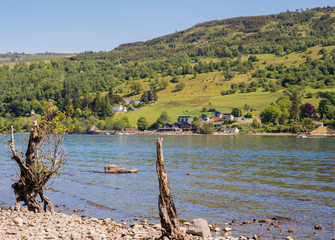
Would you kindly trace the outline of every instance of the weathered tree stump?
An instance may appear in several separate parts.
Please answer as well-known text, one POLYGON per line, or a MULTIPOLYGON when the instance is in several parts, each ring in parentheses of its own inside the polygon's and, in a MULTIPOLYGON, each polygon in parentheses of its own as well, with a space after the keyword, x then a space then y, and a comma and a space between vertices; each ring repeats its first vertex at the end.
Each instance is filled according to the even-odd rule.
POLYGON ((30 211, 39 212, 44 212, 48 210, 52 213, 54 212, 54 208, 50 199, 44 195, 43 188, 46 182, 50 179, 51 175, 49 172, 43 172, 43 174, 39 174, 38 167, 36 163, 38 160, 37 150, 42 139, 43 138, 39 127, 36 122, 31 130, 29 139, 28 148, 25 155, 27 160, 22 159, 21 155, 15 150, 14 134, 14 130, 13 125, 11 131, 11 140, 9 145, 12 151, 12 159, 18 163, 21 172, 19 181, 11 185, 14 191, 16 202, 15 206, 17 211, 20 211, 20 202, 24 201, 30 211), (37 200, 38 196, 41 198, 41 202, 37 200), (44 203, 44 207, 40 204, 43 202, 44 203))
POLYGON ((177 240, 188 239, 187 236, 182 234, 180 230, 178 217, 177 213, 172 197, 168 179, 166 171, 164 164, 162 144, 164 138, 158 138, 157 143, 157 155, 156 168, 158 177, 160 194, 159 195, 159 199, 158 203, 160 219, 162 230, 162 235, 159 239, 166 237, 170 239, 177 240))
POLYGON ((59 175, 61 169, 67 161, 68 156, 62 146, 66 133, 69 128, 63 124, 66 114, 62 112, 58 111, 57 107, 47 103, 44 107, 44 115, 38 122, 36 121, 31 129, 26 153, 24 154, 16 150, 14 138, 14 127, 11 128, 11 137, 8 143, 12 152, 11 157, 18 165, 20 169, 20 174, 18 173, 19 181, 13 184, 12 185, 16 200, 16 209, 20 212, 20 202, 23 201, 30 211, 37 212, 44 212, 49 211, 53 214, 54 210, 51 200, 44 194, 43 188, 52 177, 59 175))

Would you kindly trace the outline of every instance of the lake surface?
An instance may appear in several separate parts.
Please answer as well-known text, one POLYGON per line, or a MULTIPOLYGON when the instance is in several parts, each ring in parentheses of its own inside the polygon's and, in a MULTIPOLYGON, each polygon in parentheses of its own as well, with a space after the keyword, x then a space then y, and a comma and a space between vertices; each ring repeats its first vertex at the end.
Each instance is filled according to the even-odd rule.
MULTIPOLYGON (((261 239, 281 239, 289 235, 298 239, 331 239, 335 237, 335 137, 311 138, 298 138, 290 136, 161 136, 164 138, 163 147, 165 164, 179 218, 185 220, 190 220, 200 217, 219 225, 236 219, 240 222, 248 220, 270 218, 276 216, 291 218, 295 221, 283 222, 281 228, 268 231, 268 225, 252 224, 245 226, 233 226, 233 235, 244 235, 249 236, 253 233, 265 236, 261 239), (323 231, 313 230, 317 223, 325 227, 323 231), (287 233, 288 228, 294 228, 296 233, 287 233)), ((120 136, 68 135, 65 140, 65 145, 70 158, 63 175, 56 179, 50 187, 56 191, 45 191, 54 203, 60 205, 56 210, 68 212, 74 209, 84 210, 81 214, 89 216, 130 220, 136 218, 146 218, 158 222, 158 184, 155 165, 157 136, 120 136), (134 167, 138 169, 138 173, 116 175, 93 172, 103 170, 106 164, 116 164, 129 168, 134 167)), ((14 205, 14 195, 10 186, 16 178, 17 164, 10 159, 10 149, 3 144, 0 153, 0 207, 14 205)), ((26 144, 23 135, 15 136, 17 149, 25 150, 26 144)))

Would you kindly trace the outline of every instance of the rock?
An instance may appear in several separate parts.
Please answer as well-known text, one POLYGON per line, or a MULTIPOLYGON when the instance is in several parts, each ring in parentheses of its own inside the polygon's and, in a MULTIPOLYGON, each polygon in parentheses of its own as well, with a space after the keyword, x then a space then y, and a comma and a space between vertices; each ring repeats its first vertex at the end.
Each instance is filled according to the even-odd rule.
POLYGON ((273 216, 275 217, 272 217, 272 220, 281 221, 285 221, 283 222, 289 221, 293 221, 294 219, 290 217, 277 216, 273 216))
POLYGON ((223 230, 224 232, 228 232, 232 231, 232 228, 225 227, 223 230))
POLYGON ((188 228, 186 227, 181 226, 180 228, 180 232, 184 234, 186 234, 188 228))
POLYGON ((286 237, 286 240, 294 240, 291 236, 287 236, 289 237, 286 237))
POLYGON ((22 225, 23 223, 23 219, 19 217, 17 217, 13 219, 13 222, 18 225, 22 225))
POLYGON ((214 232, 220 232, 222 230, 218 227, 215 227, 214 230, 214 232))
POLYGON ((147 219, 143 219, 142 221, 141 219, 141 223, 144 225, 147 225, 148 224, 148 220, 147 219))
POLYGON ((125 169, 127 168, 121 167, 120 166, 113 164, 108 165, 104 166, 105 173, 121 174, 122 173, 137 173, 137 169, 135 168, 125 169))
POLYGON ((242 224, 252 224, 252 222, 248 221, 243 221, 242 224))
POLYGON ((268 223, 272 221, 269 219, 262 219, 257 222, 264 223, 268 223))
POLYGON ((137 173, 138 172, 136 168, 132 168, 128 169, 129 173, 137 173))
POLYGON ((212 237, 211 236, 211 234, 210 229, 206 220, 205 219, 197 218, 199 219, 194 219, 192 223, 188 228, 186 232, 187 234, 191 234, 196 236, 200 236, 204 238, 212 237))
POLYGON ((315 225, 314 228, 314 229, 319 230, 323 230, 324 228, 324 227, 318 224, 319 225, 315 225))
POLYGON ((289 233, 294 233, 295 231, 295 229, 291 228, 289 229, 288 230, 289 233))
POLYGON ((186 227, 187 226, 191 225, 191 223, 187 221, 183 223, 186 227))

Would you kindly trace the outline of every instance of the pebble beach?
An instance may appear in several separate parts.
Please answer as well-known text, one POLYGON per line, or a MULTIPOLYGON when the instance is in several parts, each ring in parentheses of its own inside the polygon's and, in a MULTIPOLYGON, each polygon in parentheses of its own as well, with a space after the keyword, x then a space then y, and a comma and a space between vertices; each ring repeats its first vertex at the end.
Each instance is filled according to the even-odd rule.
MULTIPOLYGON (((12 208, 6 209, 0 209, 0 240, 19 240, 66 239, 72 240, 89 239, 97 240, 112 239, 158 239, 161 235, 161 228, 160 224, 150 223, 146 220, 131 223, 114 221, 112 218, 103 218, 99 219, 92 217, 87 217, 74 214, 71 215, 63 213, 32 213, 23 207, 19 213, 12 208)), ((229 236, 229 233, 232 229, 228 227, 222 230, 228 235, 216 236, 212 236, 218 234, 221 230, 210 224, 207 226, 201 226, 201 230, 194 229, 193 222, 186 222, 181 224, 180 230, 190 239, 195 240, 205 239, 212 240, 251 240, 259 239, 256 235, 249 237, 238 237, 229 236), (209 235, 203 235, 201 234, 211 234, 209 235)), ((207 224, 205 220, 201 220, 203 221, 207 224)))

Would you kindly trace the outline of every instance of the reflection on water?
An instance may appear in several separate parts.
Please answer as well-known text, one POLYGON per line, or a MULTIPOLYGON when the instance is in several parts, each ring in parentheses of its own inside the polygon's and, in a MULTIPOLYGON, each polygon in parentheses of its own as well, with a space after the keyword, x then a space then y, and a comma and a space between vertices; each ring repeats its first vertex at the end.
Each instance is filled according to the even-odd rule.
MULTIPOLYGON (((310 225, 322 223, 327 226, 327 234, 334 233, 335 200, 335 138, 306 138, 262 136, 164 136, 164 157, 176 206, 181 219, 189 220, 200 217, 219 223, 234 219, 251 220, 258 217, 262 218, 276 215, 290 217, 310 225), (300 201, 306 198, 310 201, 300 201)), ((102 217, 130 218, 139 217, 158 217, 157 200, 158 186, 155 168, 156 153, 155 146, 156 136, 80 136, 72 135, 66 137, 65 145, 71 157, 64 174, 51 186, 60 192, 48 192, 54 203, 65 204, 72 209, 84 209, 87 215, 102 217), (111 163, 120 165, 127 168, 134 167, 138 169, 138 174, 113 175, 97 173, 92 171, 103 171, 103 166, 111 163), (87 200, 107 207, 105 209, 91 206, 87 200)), ((15 177, 16 164, 9 160, 9 150, 3 149, 0 154, 0 163, 2 167, 0 171, 0 191, 2 204, 10 205, 15 201, 9 187, 15 177)), ((23 136, 17 136, 16 145, 23 144, 23 136)))

